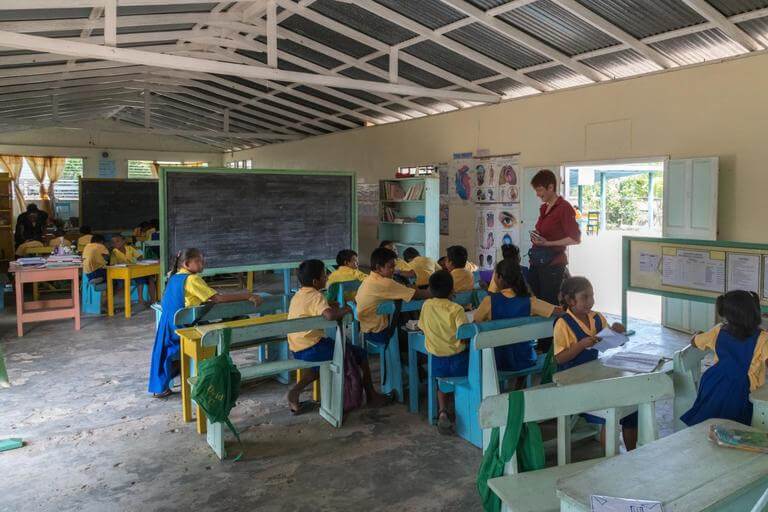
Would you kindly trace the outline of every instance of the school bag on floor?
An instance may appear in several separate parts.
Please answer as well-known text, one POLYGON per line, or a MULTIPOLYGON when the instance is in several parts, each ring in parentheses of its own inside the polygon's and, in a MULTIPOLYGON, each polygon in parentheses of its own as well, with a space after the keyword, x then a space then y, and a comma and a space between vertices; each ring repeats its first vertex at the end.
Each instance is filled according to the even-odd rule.
POLYGON ((344 383, 343 406, 343 412, 345 413, 360 407, 363 405, 364 396, 364 392, 361 375, 361 369, 356 360, 352 351, 346 350, 344 356, 344 383))
MULTIPOLYGON (((241 379, 241 374, 232 361, 229 353, 232 331, 229 327, 222 332, 222 353, 198 363, 198 372, 196 382, 192 389, 191 399, 205 412, 211 423, 224 422, 234 435, 242 448, 242 443, 238 432, 229 419, 229 413, 235 405, 239 394, 241 379)), ((242 455, 242 451, 234 460, 239 460, 242 455)))

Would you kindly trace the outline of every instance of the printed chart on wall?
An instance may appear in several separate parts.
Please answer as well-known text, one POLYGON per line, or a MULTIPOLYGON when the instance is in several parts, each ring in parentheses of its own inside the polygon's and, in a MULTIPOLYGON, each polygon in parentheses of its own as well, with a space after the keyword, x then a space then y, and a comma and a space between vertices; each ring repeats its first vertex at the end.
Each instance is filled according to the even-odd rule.
POLYGON ((662 276, 662 285, 719 293, 724 293, 726 284, 726 254, 720 251, 698 250, 664 247, 662 250, 663 254, 662 265, 663 269, 662 276))
POLYGON ((502 245, 509 244, 519 245, 520 229, 519 230, 520 205, 511 203, 478 205, 476 221, 477 259, 476 264, 483 269, 492 269, 500 256, 500 249, 502 245))

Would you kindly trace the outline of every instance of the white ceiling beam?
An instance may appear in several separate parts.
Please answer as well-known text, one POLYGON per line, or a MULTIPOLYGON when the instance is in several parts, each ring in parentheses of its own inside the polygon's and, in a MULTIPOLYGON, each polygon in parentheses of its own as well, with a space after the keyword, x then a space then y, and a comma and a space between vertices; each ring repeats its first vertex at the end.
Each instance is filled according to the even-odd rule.
POLYGON ((117 0, 104 0, 104 44, 108 46, 117 46, 118 39, 117 34, 117 0))
POLYGON ((268 0, 266 6, 267 19, 266 22, 267 49, 267 65, 272 68, 278 68, 277 35, 277 5, 275 0, 268 0))
POLYGON ((398 57, 398 50, 395 48, 391 48, 389 55, 389 63, 388 67, 389 81, 392 83, 397 83, 399 74, 398 67, 399 58, 398 57))
POLYGON ((764 49, 762 45, 755 39, 729 20, 723 14, 710 4, 703 0, 682 0, 685 4, 709 21, 714 24, 728 36, 749 51, 759 51, 764 49))
MULTIPOLYGON (((219 25, 226 24, 235 29, 239 26, 238 17, 229 13, 205 13, 196 12, 192 13, 177 13, 138 15, 130 15, 116 16, 117 28, 170 25, 190 23, 199 23, 209 25, 219 25)), ((0 30, 4 30, 23 33, 46 32, 60 30, 78 30, 83 28, 83 18, 72 18, 70 19, 28 20, 20 21, 0 21, 0 30)), ((104 19, 99 16, 97 19, 90 20, 88 24, 90 29, 105 29, 104 19)), ((103 5, 93 8, 94 11, 103 9, 103 5)))
POLYGON ((608 80, 608 77, 596 70, 579 62, 565 54, 518 29, 492 16, 463 0, 440 0, 440 1, 488 27, 505 37, 525 46, 531 50, 541 54, 596 82, 608 80))
POLYGON ((36 36, 0 31, 0 46, 54 53, 80 58, 93 58, 133 64, 150 65, 172 69, 204 72, 271 80, 305 83, 408 95, 419 95, 428 97, 462 99, 469 101, 488 102, 497 102, 497 97, 490 95, 439 90, 412 86, 348 79, 250 66, 156 53, 126 48, 112 48, 74 41, 66 41, 36 36))
POLYGON ((151 128, 151 93, 149 89, 144 89, 143 95, 144 103, 144 128, 149 129, 151 128))
POLYGON ((677 67, 677 64, 662 54, 642 42, 622 29, 608 21, 582 5, 575 0, 553 0, 556 4, 570 12, 583 20, 633 49, 663 69, 677 67))
MULTIPOLYGON (((86 8, 99 7, 104 5, 104 0, 20 0, 20 2, 12 1, 8 1, 0 2, 0 11, 5 10, 32 9, 54 9, 77 8, 86 8)), ((122 7, 138 6, 175 5, 180 5, 199 4, 201 0, 120 0, 118 4, 122 7)), ((264 0, 236 0, 241 3, 249 3, 260 2, 264 0)))
POLYGON ((533 3, 538 0, 512 0, 504 4, 500 5, 496 7, 490 9, 486 11, 487 15, 496 16, 527 5, 533 3))

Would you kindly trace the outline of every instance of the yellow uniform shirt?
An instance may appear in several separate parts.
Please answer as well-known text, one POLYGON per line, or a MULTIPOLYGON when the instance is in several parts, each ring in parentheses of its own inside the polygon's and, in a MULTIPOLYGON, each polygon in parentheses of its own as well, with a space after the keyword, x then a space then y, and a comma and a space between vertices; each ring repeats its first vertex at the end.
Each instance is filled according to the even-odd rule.
POLYGON ((48 243, 48 246, 54 248, 64 245, 66 246, 70 245, 68 240, 63 236, 59 237, 52 238, 48 243))
MULTIPOLYGON (((326 299, 320 291, 312 287, 301 287, 291 299, 288 314, 288 320, 292 319, 321 316, 330 306, 326 299)), ((313 330, 308 331, 293 333, 287 335, 290 351, 295 352, 309 348, 317 344, 324 335, 324 330, 313 330)))
POLYGON ((144 234, 144 240, 148 241, 151 240, 152 240, 152 236, 157 230, 153 228, 150 228, 146 230, 144 234))
MULTIPOLYGON (((754 391, 765 384, 766 362, 768 359, 768 331, 761 331, 757 341, 748 372, 750 383, 750 391, 754 391)), ((717 354, 715 350, 718 336, 723 324, 718 324, 713 329, 695 336, 693 342, 696 347, 702 350, 711 350, 714 354, 714 363, 718 362, 717 354)))
POLYGON ((469 271, 465 269, 455 269, 451 271, 451 275, 453 279, 454 285, 453 291, 456 292, 471 291, 474 287, 474 278, 473 274, 469 271))
POLYGON ((28 241, 23 243, 17 248, 15 253, 17 257, 22 257, 27 256, 27 250, 30 249, 40 247, 45 247, 41 242, 36 240, 31 240, 33 241, 28 241))
POLYGON ((377 315, 376 309, 380 303, 391 300, 401 299, 405 301, 411 301, 416 290, 398 283, 373 271, 362 283, 357 292, 356 301, 360 326, 363 333, 380 332, 386 329, 388 325, 388 317, 384 315, 377 315))
POLYGON ((82 252, 87 244, 88 245, 91 241, 92 235, 90 234, 86 234, 88 235, 83 235, 77 239, 77 250, 82 253, 82 252))
POLYGON ((83 271, 88 274, 106 266, 105 256, 109 256, 109 250, 102 243, 88 243, 83 250, 82 256, 83 264, 83 271))
MULTIPOLYGON (((531 296, 531 316, 551 317, 554 311, 555 306, 547 302, 531 296)), ((486 296, 481 302, 473 317, 473 322, 481 322, 493 320, 492 315, 491 296, 486 296)), ((511 289, 506 289, 501 292, 505 297, 510 298, 516 297, 515 292, 511 289)))
POLYGON ((404 260, 399 258, 398 257, 395 261, 395 270, 401 272, 408 272, 412 270, 411 266, 404 260))
POLYGON ((339 282, 360 281, 362 282, 368 275, 357 269, 342 265, 340 266, 328 276, 327 285, 329 286, 332 284, 339 282))
POLYGON ((134 247, 125 245, 122 252, 116 248, 111 251, 110 261, 110 265, 125 264, 131 264, 136 262, 141 257, 141 253, 136 249, 134 247))
POLYGON ((185 280, 184 293, 185 307, 196 306, 208 301, 218 293, 209 286, 199 274, 192 274, 186 269, 182 269, 177 272, 180 274, 187 274, 190 276, 185 280))
POLYGON ((412 270, 416 272, 416 286, 421 286, 428 285, 429 281, 429 278, 435 271, 440 269, 438 265, 430 258, 422 256, 417 256, 411 260, 408 264, 412 270))
MULTIPOLYGON (((579 341, 564 319, 561 318, 555 323, 553 336, 554 340, 554 355, 558 354, 564 350, 575 344, 579 341)), ((587 336, 595 336, 599 333, 595 325, 595 318, 599 317, 602 323, 603 328, 611 326, 602 314, 597 312, 591 312, 588 314, 589 320, 589 325, 586 325, 568 310, 567 314, 571 316, 577 323, 587 336)))
POLYGON ((425 301, 422 308, 418 325, 425 335, 425 345, 428 352, 436 356, 450 356, 462 352, 467 346, 456 338, 456 332, 459 327, 469 322, 462 306, 443 298, 433 298, 425 301))
POLYGON ((479 267, 475 264, 471 262, 467 261, 466 265, 465 266, 465 270, 466 270, 473 273, 479 270, 479 267))

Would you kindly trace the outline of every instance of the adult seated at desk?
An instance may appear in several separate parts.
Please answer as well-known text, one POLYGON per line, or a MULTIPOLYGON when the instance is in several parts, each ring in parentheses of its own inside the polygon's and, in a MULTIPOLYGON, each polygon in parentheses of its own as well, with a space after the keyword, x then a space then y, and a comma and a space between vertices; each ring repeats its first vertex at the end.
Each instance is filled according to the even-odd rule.
POLYGON ((77 241, 77 251, 82 254, 84 249, 92 240, 92 230, 90 226, 84 225, 80 227, 79 231, 81 235, 77 241))
MULTIPOLYGON (((137 263, 143 256, 140 251, 127 244, 125 238, 121 235, 116 235, 111 238, 112 248, 110 255, 110 265, 125 265, 137 263)), ((143 287, 147 286, 150 299, 150 304, 155 302, 156 298, 156 285, 154 276, 148 276, 131 279, 136 284, 139 303, 145 304, 143 292, 143 287)))
POLYGON ((258 306, 262 301, 261 297, 246 291, 224 294, 219 293, 207 285, 200 274, 205 266, 203 252, 195 248, 189 248, 180 252, 177 256, 161 302, 162 312, 158 325, 152 354, 148 390, 156 398, 167 398, 172 392, 170 388, 171 380, 180 374, 180 340, 174 320, 175 315, 180 309, 209 302, 219 303, 249 300, 258 306))
POLYGON ((27 206, 26 211, 20 214, 17 218, 14 235, 15 239, 15 245, 18 246, 30 239, 42 240, 44 231, 48 217, 47 213, 38 209, 37 205, 33 203, 27 206))
POLYGON ((24 241, 16 248, 15 255, 18 257, 23 257, 28 256, 30 248, 31 249, 44 247, 44 244, 40 240, 36 239, 29 239, 24 241))

